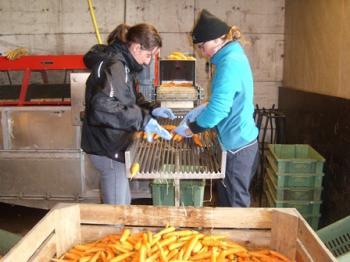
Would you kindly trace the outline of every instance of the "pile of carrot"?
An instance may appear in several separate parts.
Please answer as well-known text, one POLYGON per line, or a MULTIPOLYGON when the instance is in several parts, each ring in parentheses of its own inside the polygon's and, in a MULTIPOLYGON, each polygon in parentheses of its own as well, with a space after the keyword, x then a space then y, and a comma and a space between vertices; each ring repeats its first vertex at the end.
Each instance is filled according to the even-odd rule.
POLYGON ((194 230, 177 230, 173 227, 169 226, 156 233, 148 231, 131 233, 130 229, 125 228, 118 234, 109 235, 97 241, 85 244, 78 244, 57 259, 52 260, 56 261, 99 262, 116 262, 120 261, 139 262, 147 262, 158 261, 162 262, 169 261, 201 261, 216 262, 232 261, 243 262, 247 261, 258 262, 286 262, 290 260, 281 254, 271 250, 265 250, 249 251, 244 247, 230 240, 225 236, 221 235, 207 235, 194 230))
MULTIPOLYGON (((172 135, 172 140, 176 142, 182 142, 184 138, 180 135, 173 132, 173 130, 177 127, 173 125, 163 125, 162 127, 169 131, 172 135)), ((192 137, 193 140, 195 145, 199 147, 203 147, 203 144, 201 139, 199 135, 198 134, 194 134, 192 137)), ((146 139, 147 137, 146 133, 143 131, 139 131, 135 133, 135 137, 137 138, 141 138, 146 139)), ((157 140, 160 138, 159 135, 155 134, 152 134, 152 136, 153 140, 157 140)))

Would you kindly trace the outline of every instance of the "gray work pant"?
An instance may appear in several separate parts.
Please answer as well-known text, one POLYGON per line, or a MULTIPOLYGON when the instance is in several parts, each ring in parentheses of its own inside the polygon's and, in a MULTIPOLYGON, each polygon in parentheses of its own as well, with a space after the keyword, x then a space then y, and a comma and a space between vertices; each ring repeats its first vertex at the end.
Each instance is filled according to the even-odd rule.
POLYGON ((100 182, 103 200, 103 203, 108 204, 116 204, 127 205, 131 203, 131 197, 129 183, 128 179, 125 173, 125 164, 111 159, 107 157, 103 156, 93 155, 89 155, 92 163, 97 170, 101 173, 101 177, 100 182))
POLYGON ((259 159, 258 154, 258 143, 254 141, 246 146, 239 149, 234 152, 230 151, 227 152, 227 156, 225 178, 218 182, 217 186, 218 194, 218 206, 225 207, 249 207, 251 203, 251 199, 249 189, 252 179, 256 172, 258 164, 259 159))

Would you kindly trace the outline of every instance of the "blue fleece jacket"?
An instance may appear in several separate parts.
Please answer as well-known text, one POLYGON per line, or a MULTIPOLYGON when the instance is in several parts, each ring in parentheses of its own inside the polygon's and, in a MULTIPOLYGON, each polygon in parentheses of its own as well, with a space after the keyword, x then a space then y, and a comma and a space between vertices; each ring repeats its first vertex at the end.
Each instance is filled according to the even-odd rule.
POLYGON ((195 122, 190 124, 191 131, 196 132, 206 129, 216 127, 221 142, 225 150, 235 150, 246 145, 256 139, 258 134, 258 130, 253 119, 253 110, 254 112, 253 97, 254 93, 253 86, 253 80, 252 73, 248 59, 242 47, 238 41, 227 43, 223 48, 222 48, 212 57, 211 62, 215 65, 215 69, 211 84, 211 95, 207 107, 200 113, 195 122))

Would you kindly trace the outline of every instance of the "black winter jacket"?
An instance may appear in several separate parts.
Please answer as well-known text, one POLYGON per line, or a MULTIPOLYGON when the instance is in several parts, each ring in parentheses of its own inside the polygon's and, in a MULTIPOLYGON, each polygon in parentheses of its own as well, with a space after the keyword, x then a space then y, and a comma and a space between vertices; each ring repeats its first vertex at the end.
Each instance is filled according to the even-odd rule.
POLYGON ((94 46, 84 57, 84 61, 87 67, 92 71, 86 83, 85 98, 85 111, 82 130, 82 134, 81 147, 86 153, 91 154, 105 156, 117 161, 124 162, 124 153, 126 149, 132 141, 132 136, 135 131, 142 130, 151 117, 150 112, 156 106, 146 101, 141 93, 136 92, 135 86, 136 80, 136 74, 142 70, 142 66, 138 64, 129 52, 125 45, 119 43, 115 43, 111 46, 99 45, 94 46))

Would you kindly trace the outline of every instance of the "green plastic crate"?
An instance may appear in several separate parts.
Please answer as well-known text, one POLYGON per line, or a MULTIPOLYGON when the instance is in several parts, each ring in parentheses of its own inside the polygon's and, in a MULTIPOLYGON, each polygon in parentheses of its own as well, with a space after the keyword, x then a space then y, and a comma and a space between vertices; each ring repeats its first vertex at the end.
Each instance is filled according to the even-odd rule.
POLYGON ((279 173, 275 172, 269 163, 268 161, 266 164, 266 172, 270 177, 274 184, 278 187, 299 187, 312 188, 321 187, 324 174, 325 173, 314 173, 316 174, 308 173, 279 173))
POLYGON ((313 229, 314 230, 316 231, 318 229, 320 216, 303 216, 304 218, 313 229))
POLYGON ((315 217, 320 215, 320 207, 322 203, 322 201, 278 201, 273 197, 271 192, 268 191, 270 190, 265 190, 265 193, 267 202, 267 206, 271 207, 284 208, 296 208, 299 212, 299 213, 305 217, 315 217))
POLYGON ((337 257, 337 262, 346 262, 350 261, 350 215, 340 220, 317 231, 317 233, 320 238, 331 252, 337 257))
POLYGON ((272 179, 268 173, 266 173, 265 178, 265 184, 276 200, 284 201, 288 200, 307 201, 319 201, 321 198, 322 187, 316 188, 293 187, 278 187, 273 183, 272 179))
POLYGON ((267 206, 269 207, 286 208, 296 208, 299 212, 313 229, 316 230, 318 229, 320 214, 319 212, 321 203, 312 204, 312 202, 307 203, 301 201, 297 202, 287 201, 280 201, 274 202, 273 198, 269 192, 265 190, 266 201, 267 199, 267 206))
POLYGON ((0 255, 4 255, 18 242, 21 238, 21 236, 7 231, 5 230, 0 229, 0 255))
MULTIPOLYGON (((205 180, 180 180, 180 206, 187 206, 202 207, 203 205, 204 194, 205 180)), ((175 206, 175 188, 173 180, 154 180, 151 185, 152 189, 152 197, 153 205, 168 206, 175 206)))
POLYGON ((275 172, 280 173, 322 173, 325 160, 318 152, 308 145, 302 144, 289 145, 281 144, 270 144, 267 151, 266 155, 267 159, 275 172))

